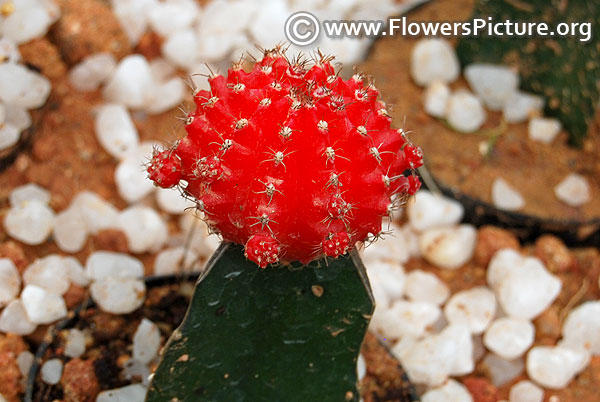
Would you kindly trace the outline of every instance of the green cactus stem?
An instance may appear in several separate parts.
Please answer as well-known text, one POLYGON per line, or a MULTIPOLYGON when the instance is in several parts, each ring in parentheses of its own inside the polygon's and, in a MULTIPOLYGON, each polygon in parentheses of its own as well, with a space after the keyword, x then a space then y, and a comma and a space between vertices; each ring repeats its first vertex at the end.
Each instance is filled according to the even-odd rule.
POLYGON ((560 23, 591 23, 591 41, 581 42, 582 36, 561 37, 556 35, 552 36, 515 37, 482 35, 478 37, 465 38, 460 41, 457 49, 460 60, 465 65, 475 62, 502 63, 517 67, 521 76, 523 89, 546 96, 546 114, 559 117, 569 134, 569 140, 572 145, 581 146, 596 112, 599 97, 600 67, 599 63, 600 41, 600 10, 597 0, 509 0, 501 1, 477 0, 472 18, 487 18, 492 16, 494 22, 502 22, 508 20, 515 22, 546 22, 551 31, 560 23))
POLYGON ((305 402, 310 401, 329 402, 358 401, 356 362, 374 307, 374 303, 365 270, 355 250, 336 259, 314 261, 308 265, 268 266, 265 270, 246 259, 241 245, 226 242, 220 246, 197 283, 192 301, 184 321, 169 339, 151 383, 147 398, 147 402, 184 401, 238 402, 305 402))

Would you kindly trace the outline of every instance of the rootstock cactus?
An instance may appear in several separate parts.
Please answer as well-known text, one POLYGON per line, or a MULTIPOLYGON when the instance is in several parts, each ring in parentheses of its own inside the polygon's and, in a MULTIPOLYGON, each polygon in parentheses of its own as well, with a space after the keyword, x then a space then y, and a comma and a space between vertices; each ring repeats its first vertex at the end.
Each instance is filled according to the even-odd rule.
POLYGON ((246 257, 262 267, 279 262, 299 261, 305 263, 327 256, 334 257, 344 254, 357 242, 380 234, 382 218, 402 205, 408 195, 416 193, 420 185, 419 179, 411 172, 422 164, 421 150, 409 143, 403 130, 392 129, 390 116, 375 87, 361 74, 345 80, 338 75, 330 58, 319 54, 312 60, 302 58, 288 59, 281 48, 265 51, 262 60, 256 62, 250 71, 245 71, 241 62, 230 69, 227 76, 217 75, 209 77, 210 91, 202 90, 194 94, 196 109, 187 116, 186 127, 187 135, 170 149, 155 153, 148 169, 150 177, 157 185, 167 188, 178 185, 202 210, 208 225, 225 240, 244 245, 246 257))

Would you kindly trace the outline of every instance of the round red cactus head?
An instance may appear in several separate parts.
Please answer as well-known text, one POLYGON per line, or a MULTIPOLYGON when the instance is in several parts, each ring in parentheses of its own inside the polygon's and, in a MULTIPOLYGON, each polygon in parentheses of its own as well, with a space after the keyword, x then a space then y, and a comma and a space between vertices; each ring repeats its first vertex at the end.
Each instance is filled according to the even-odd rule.
POLYGON ((246 245, 245 256, 262 267, 281 261, 300 261, 305 263, 326 255, 336 257, 345 253, 356 243, 380 232, 382 217, 387 216, 391 207, 419 189, 420 182, 412 172, 423 163, 420 150, 408 142, 403 131, 391 128, 391 120, 377 90, 359 74, 345 81, 337 75, 330 58, 320 56, 310 62, 303 59, 288 60, 280 49, 267 51, 249 72, 237 65, 230 69, 227 77, 217 75, 209 78, 210 91, 198 91, 195 95, 196 110, 187 116, 186 135, 171 149, 155 155, 149 169, 151 179, 164 188, 179 184, 187 194, 195 198, 203 211, 208 224, 226 240, 246 245))

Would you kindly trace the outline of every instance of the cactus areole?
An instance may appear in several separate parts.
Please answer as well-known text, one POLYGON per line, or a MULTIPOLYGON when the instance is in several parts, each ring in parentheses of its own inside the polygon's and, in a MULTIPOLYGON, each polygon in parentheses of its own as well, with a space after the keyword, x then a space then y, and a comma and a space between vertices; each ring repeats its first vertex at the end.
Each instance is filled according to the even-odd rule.
POLYGON ((170 149, 155 153, 148 169, 150 177, 158 186, 168 188, 178 185, 196 202, 210 228, 226 240, 244 245, 246 257, 263 268, 270 264, 287 261, 309 262, 324 256, 337 257, 344 254, 358 242, 380 233, 382 218, 419 189, 420 181, 411 171, 422 164, 421 150, 409 143, 403 131, 391 128, 391 119, 377 89, 360 74, 346 80, 338 76, 329 58, 320 55, 310 62, 301 58, 289 61, 281 49, 266 51, 262 60, 255 63, 251 71, 245 71, 240 64, 232 66, 227 76, 217 75, 209 77, 210 91, 200 90, 193 96, 197 109, 187 116, 186 127, 187 135, 170 149))

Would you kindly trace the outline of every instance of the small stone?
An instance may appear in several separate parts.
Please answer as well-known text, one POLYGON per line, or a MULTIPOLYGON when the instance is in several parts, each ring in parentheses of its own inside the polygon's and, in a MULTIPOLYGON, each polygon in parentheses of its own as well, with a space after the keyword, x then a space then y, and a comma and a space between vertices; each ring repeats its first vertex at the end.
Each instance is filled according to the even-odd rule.
POLYGON ((496 300, 493 292, 486 287, 477 287, 459 292, 454 294, 446 304, 444 308, 444 313, 446 318, 450 324, 462 324, 467 326, 472 334, 481 334, 487 327, 495 315, 496 309, 496 300))
POLYGON ((151 91, 154 85, 153 76, 149 64, 144 56, 135 54, 127 56, 119 62, 117 67, 109 79, 103 91, 103 95, 108 101, 124 105, 130 108, 137 109, 143 108, 147 103, 151 91))
POLYGON ((50 93, 51 87, 50 81, 42 75, 27 68, 21 64, 3 63, 0 66, 0 99, 5 103, 28 109, 33 109, 42 106, 46 101, 50 93))
POLYGON ((74 207, 70 207, 56 215, 53 230, 53 239, 62 252, 75 253, 81 251, 87 240, 88 233, 88 229, 83 215, 79 209, 74 207))
POLYGON ((471 259, 474 250, 477 232, 472 225, 463 224, 458 226, 437 228, 427 230, 422 233, 419 238, 419 246, 423 257, 431 263, 441 268, 454 269, 459 268, 471 259))
POLYGON ((78 209, 83 216, 83 219, 90 233, 95 234, 104 229, 116 227, 118 222, 119 214, 118 210, 111 204, 103 199, 95 193, 88 191, 82 191, 76 195, 72 202, 72 206, 78 209))
POLYGON ((532 257, 524 257, 512 249, 502 249, 495 254, 490 262, 487 272, 487 282, 497 295, 499 304, 508 316, 530 320, 536 317, 548 307, 558 295, 562 287, 561 280, 548 272, 543 264, 539 259, 532 257))
POLYGON ((512 360, 522 356, 533 343, 535 332, 535 328, 531 322, 523 319, 506 317, 502 317, 494 321, 486 331, 483 340, 486 347, 499 356, 507 360, 512 360))
POLYGON ((139 384, 134 384, 119 388, 100 392, 96 398, 96 402, 143 402, 145 399, 147 390, 143 385, 139 384))
POLYGON ((556 273, 565 272, 572 268, 576 264, 576 260, 562 240, 552 235, 543 235, 535 241, 535 254, 546 266, 551 272, 556 273))
POLYGON ((10 104, 5 104, 6 119, 5 123, 13 126, 17 131, 21 132, 25 130, 31 126, 32 122, 30 114, 26 108, 10 104))
POLYGON ((445 117, 447 105, 451 94, 450 89, 446 83, 439 81, 434 81, 427 86, 424 95, 424 110, 430 115, 439 118, 445 117))
POLYGON ((474 363, 472 359, 472 341, 470 333, 466 327, 459 325, 450 325, 439 334, 428 336, 408 348, 401 358, 401 363, 406 370, 409 378, 416 383, 421 383, 433 387, 442 385, 447 380, 449 375, 462 375, 470 373, 474 367, 474 363))
POLYGON ((421 398, 421 402, 438 402, 442 401, 463 402, 473 402, 473 399, 466 387, 456 380, 449 379, 443 386, 431 389, 424 393, 421 398))
POLYGON ((141 143, 139 148, 133 150, 120 161, 115 172, 115 181, 120 196, 129 203, 134 203, 141 200, 155 190, 154 183, 148 178, 148 174, 144 165, 148 160, 149 155, 153 155, 154 143, 141 143))
POLYGON ((63 364, 61 360, 57 358, 52 359, 48 360, 41 366, 41 377, 44 382, 51 385, 57 384, 60 380, 62 376, 63 364))
POLYGON ((572 207, 578 207, 589 202, 591 200, 589 184, 586 178, 578 174, 571 173, 554 188, 555 195, 559 200, 572 207))
POLYGON ((497 177, 492 184, 492 188, 491 195, 494 206, 500 209, 510 211, 516 211, 521 209, 525 206, 525 201, 520 193, 505 180, 503 178, 497 177))
POLYGON ((133 337, 133 358, 138 361, 145 364, 150 363, 157 355, 160 345, 161 338, 159 328, 150 320, 144 318, 139 325, 133 337))
POLYGON ((357 364, 357 378, 359 382, 366 376, 367 370, 366 362, 364 357, 362 353, 358 355, 357 364))
POLYGON ((174 66, 170 63, 161 57, 157 57, 150 61, 150 68, 152 72, 153 77, 156 82, 161 82, 166 80, 174 75, 176 71, 174 66))
POLYGON ((187 70, 193 68, 198 56, 197 51, 199 44, 198 37, 192 28, 180 30, 168 37, 162 46, 162 53, 167 60, 177 66, 187 70))
POLYGON ((36 260, 27 268, 23 274, 23 280, 26 285, 35 285, 40 287, 51 293, 58 295, 62 295, 66 292, 70 285, 70 281, 68 269, 65 266, 63 259, 58 255, 50 255, 36 260))
POLYGON ((106 104, 98 108, 95 120, 95 131, 97 139, 107 153, 116 158, 121 159, 138 147, 139 140, 137 131, 126 108, 122 105, 116 104, 106 104))
POLYGON ((87 57, 81 62, 71 69, 69 73, 69 79, 72 85, 79 91, 95 91, 109 77, 116 67, 116 61, 113 55, 109 53, 97 53, 87 57))
POLYGON ((77 358, 81 356, 85 352, 86 348, 86 343, 85 334, 79 329, 74 328, 67 331, 66 338, 64 353, 67 356, 73 358, 77 358))
POLYGON ((198 5, 193 1, 185 0, 187 1, 164 2, 158 3, 150 10, 149 17, 149 23, 153 31, 164 37, 183 29, 186 29, 194 23, 200 11, 198 5))
POLYGON ((541 112, 544 107, 544 99, 539 96, 526 93, 519 91, 517 91, 512 93, 505 102, 502 110, 503 112, 503 118, 509 123, 521 123, 541 112))
POLYGON ((44 36, 47 32, 49 27, 58 17, 60 13, 52 2, 38 2, 34 1, 26 2, 14 2, 15 10, 4 16, 2 27, 2 35, 6 38, 20 44, 27 42, 35 38, 44 36))
POLYGON ((462 219, 464 213, 464 209, 460 203, 449 198, 433 194, 426 190, 420 190, 414 197, 414 201, 409 201, 407 209, 407 214, 411 227, 418 231, 422 231, 436 227, 451 225, 456 224, 462 219))
POLYGON ((21 278, 19 272, 11 259, 5 258, 0 258, 0 308, 5 306, 18 296, 21 285, 21 278))
POLYGON ((525 366, 522 358, 511 360, 507 360, 492 353, 488 353, 483 360, 483 365, 486 367, 493 385, 497 387, 500 387, 507 383, 508 383, 518 376, 523 372, 525 366))
POLYGON ((132 358, 126 361, 123 365, 122 375, 127 379, 131 381, 137 378, 141 378, 143 386, 148 386, 149 382, 150 370, 147 364, 138 361, 132 358))
POLYGON ((37 325, 31 322, 28 317, 20 299, 17 299, 10 302, 2 311, 0 315, 0 331, 6 333, 12 333, 20 335, 28 335, 34 332, 37 327, 37 325))
POLYGON ((107 251, 95 251, 87 259, 85 267, 87 276, 93 280, 101 280, 109 278, 141 278, 144 274, 144 266, 138 259, 126 254, 107 251))
POLYGON ((133 312, 142 305, 145 298, 146 289, 145 284, 142 280, 124 277, 107 277, 107 278, 93 282, 90 288, 90 292, 93 299, 103 311, 114 314, 127 314, 133 312))
POLYGON ((144 106, 144 110, 151 114, 159 114, 174 108, 182 102, 186 93, 186 88, 184 82, 178 77, 174 77, 165 81, 154 85, 145 102, 144 106))
POLYGON ((11 207, 17 207, 24 203, 35 200, 40 202, 44 204, 48 204, 50 202, 51 196, 49 192, 35 183, 29 183, 24 185, 17 187, 11 191, 9 196, 9 200, 11 207))
POLYGON ((185 197, 177 187, 167 189, 161 188, 156 188, 156 197, 157 203, 160 209, 167 213, 179 215, 184 213, 186 209, 190 209, 195 207, 195 203, 191 200, 185 197))
POLYGON ((142 253, 150 251, 157 251, 163 246, 167 239, 168 235, 168 230, 166 224, 157 212, 151 208, 140 206, 134 206, 126 209, 121 212, 119 220, 119 227, 125 234, 128 240, 129 250, 134 253, 142 253))
POLYGON ((52 231, 55 217, 53 211, 45 204, 36 200, 22 203, 17 206, 10 209, 5 216, 4 221, 4 226, 8 234, 12 237, 28 245, 38 245, 44 243, 52 231))
POLYGON ((465 90, 458 90, 450 96, 447 107, 446 118, 449 125, 456 130, 460 132, 469 133, 476 131, 482 126, 486 118, 486 113, 479 98, 465 90))
POLYGON ((18 142, 21 137, 21 131, 12 125, 8 123, 0 125, 0 150, 8 149, 18 143, 18 142))
POLYGON ((158 2, 155 0, 121 0, 112 2, 112 9, 119 21, 121 26, 127 35, 131 44, 136 45, 148 27, 148 18, 149 10, 153 9, 158 2))
POLYGON ((472 64, 465 67, 464 71, 464 75, 471 88, 483 101, 486 106, 491 110, 497 111, 502 110, 506 103, 517 91, 519 84, 519 77, 516 71, 506 66, 481 63, 482 64, 472 64))
POLYGON ((560 346, 553 347, 547 346, 535 346, 528 352, 526 365, 528 376, 537 383, 547 388, 554 389, 561 389, 567 386, 577 373, 583 369, 589 360, 589 353, 560 346))
POLYGON ((544 391, 539 387, 533 383, 526 380, 524 380, 519 382, 512 386, 509 392, 509 402, 543 402, 544 395, 544 391))
POLYGON ((30 321, 36 324, 49 324, 67 316, 67 311, 65 303, 62 297, 59 295, 51 293, 40 287, 33 285, 27 285, 21 293, 21 300, 30 321))
POLYGON ((387 338, 394 339, 399 339, 406 337, 419 338, 426 334, 428 328, 437 321, 441 314, 440 308, 434 304, 422 302, 410 302, 402 300, 396 300, 389 309, 385 309, 378 317, 375 325, 380 332, 387 338))
POLYGON ((564 323, 562 330, 563 339, 569 346, 583 348, 595 355, 600 355, 600 301, 596 300, 586 302, 582 304, 570 311, 564 323))
POLYGON ((12 40, 6 37, 2 37, 0 40, 0 60, 11 63, 18 63, 21 59, 21 55, 18 47, 16 43, 12 40))
POLYGON ((369 262, 382 261, 394 264, 399 263, 405 263, 410 258, 409 251, 405 244, 407 239, 404 238, 404 234, 398 226, 390 222, 389 229, 393 234, 388 237, 382 238, 365 246, 362 253, 362 257, 365 262, 369 262))
POLYGON ((24 377, 28 376, 31 368, 35 359, 35 357, 33 353, 27 350, 25 350, 18 355, 17 360, 18 366, 19 364, 19 369, 21 373, 24 377))
POLYGON ((419 301, 442 305, 450 295, 450 291, 447 285, 435 275, 435 274, 417 269, 409 272, 406 277, 405 286, 405 293, 408 298, 413 301, 419 301))
POLYGON ((185 250, 187 249, 181 246, 163 250, 157 254, 154 264, 154 275, 169 275, 184 272, 189 272, 194 271, 194 264, 198 258, 197 254, 191 249, 185 250))
POLYGON ((499 249, 510 248, 518 250, 520 246, 519 241, 515 235, 510 231, 493 226, 486 225, 479 228, 477 235, 477 239, 473 258, 476 263, 482 266, 487 266, 489 263, 492 257, 499 249))
POLYGON ((541 143, 549 144, 553 142, 553 141, 560 132, 562 128, 561 124, 559 120, 555 118, 535 117, 529 120, 528 130, 529 138, 534 141, 543 142, 541 143))
POLYGON ((460 72, 460 65, 454 49, 450 43, 443 39, 432 38, 419 40, 412 50, 411 57, 411 76, 418 85, 424 86, 437 80, 446 83, 454 81, 458 76, 460 72))
POLYGON ((365 263, 367 264, 367 270, 370 280, 374 281, 381 285, 382 291, 386 294, 385 298, 391 301, 401 298, 404 292, 405 280, 405 275, 403 267, 400 265, 382 261, 370 261, 365 263))

